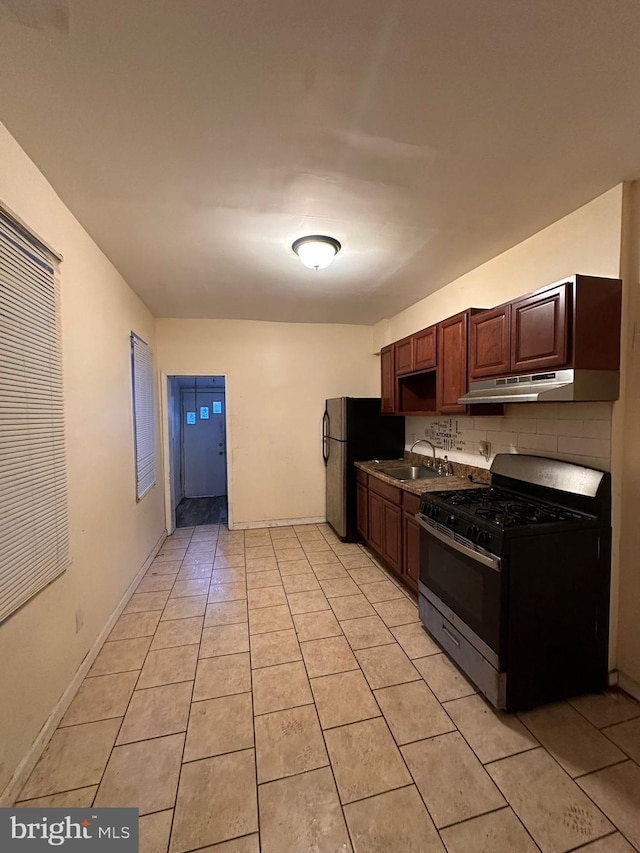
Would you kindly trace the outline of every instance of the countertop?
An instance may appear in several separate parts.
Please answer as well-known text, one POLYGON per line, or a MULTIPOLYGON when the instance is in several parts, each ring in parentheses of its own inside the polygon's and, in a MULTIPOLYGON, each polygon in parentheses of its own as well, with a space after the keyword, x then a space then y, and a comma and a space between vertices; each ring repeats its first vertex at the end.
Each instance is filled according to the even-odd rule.
POLYGON ((453 462, 451 464, 455 474, 449 476, 424 479, 401 481, 384 473, 379 469, 423 464, 425 459, 424 455, 405 452, 404 459, 366 461, 354 463, 357 468, 391 485, 416 495, 431 491, 455 490, 490 485, 490 474, 488 470, 453 462), (473 481, 469 480, 469 475, 473 476, 473 481))

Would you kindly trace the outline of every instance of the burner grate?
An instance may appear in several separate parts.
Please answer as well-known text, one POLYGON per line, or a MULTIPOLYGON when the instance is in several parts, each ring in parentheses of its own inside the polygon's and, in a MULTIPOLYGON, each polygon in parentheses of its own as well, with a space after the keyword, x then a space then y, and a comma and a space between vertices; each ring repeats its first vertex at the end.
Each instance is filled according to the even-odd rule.
POLYGON ((423 496, 424 503, 434 502, 439 503, 447 509, 458 510, 468 516, 473 516, 478 523, 485 523, 503 529, 509 527, 518 527, 565 522, 584 517, 580 513, 542 501, 527 498, 500 488, 490 487, 486 488, 459 490, 449 492, 427 493, 423 496))

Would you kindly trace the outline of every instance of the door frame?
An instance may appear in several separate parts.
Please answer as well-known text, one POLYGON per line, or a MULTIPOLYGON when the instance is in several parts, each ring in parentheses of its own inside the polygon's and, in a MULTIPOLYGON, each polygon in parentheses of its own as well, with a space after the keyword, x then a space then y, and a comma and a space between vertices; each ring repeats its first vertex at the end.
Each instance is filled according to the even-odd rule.
POLYGON ((229 386, 227 373, 212 371, 206 373, 186 371, 165 371, 160 371, 160 385, 161 437, 165 514, 166 534, 171 535, 175 529, 175 516, 171 504, 171 457, 168 402, 169 396, 169 383, 171 377, 206 377, 219 376, 224 378, 225 388, 225 447, 226 463, 228 518, 228 528, 233 530, 232 505, 232 495, 233 485, 230 446, 229 386))

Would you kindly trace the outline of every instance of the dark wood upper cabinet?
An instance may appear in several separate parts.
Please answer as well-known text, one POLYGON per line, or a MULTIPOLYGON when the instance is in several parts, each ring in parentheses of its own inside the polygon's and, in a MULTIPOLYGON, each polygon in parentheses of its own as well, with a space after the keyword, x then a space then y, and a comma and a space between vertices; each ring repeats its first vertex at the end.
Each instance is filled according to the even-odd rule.
POLYGON ((510 369, 510 328, 511 306, 507 304, 494 309, 477 314, 471 317, 469 323, 469 377, 472 381, 507 373, 510 369))
POLYGON ((391 414, 395 413, 396 407, 396 396, 395 391, 396 387, 394 351, 394 344, 381 348, 380 356, 381 376, 381 412, 384 414, 391 414))
POLYGON ((569 341, 569 283, 564 283, 537 293, 531 294, 511 302, 511 372, 535 372, 564 366, 568 363, 569 341))
POLYGON ((445 414, 466 413, 466 405, 458 403, 458 399, 467 392, 467 332, 469 311, 465 311, 438 324, 438 358, 437 385, 437 411, 445 414))
POLYGON ((413 336, 395 342, 395 370, 396 374, 402 374, 414 371, 414 341, 413 336))
MULTIPOLYGON (((381 350, 383 412, 410 415, 460 414, 468 412, 468 408, 457 401, 466 394, 468 381, 570 368, 581 370, 615 370, 619 369, 621 304, 621 280, 576 274, 559 282, 489 310, 471 308, 381 350)), ((497 415, 503 411, 497 406, 475 404, 472 410, 475 414, 497 415)))
POLYGON ((417 371, 435 368, 437 363, 437 326, 432 326, 413 335, 413 369, 417 371))
POLYGON ((618 370, 619 364, 621 305, 621 282, 617 279, 575 275, 563 282, 552 285, 470 318, 469 331, 469 376, 471 380, 568 368, 591 370, 618 370))
POLYGON ((437 354, 436 341, 437 337, 435 325, 395 342, 395 372, 399 375, 435 368, 437 361, 437 354))
POLYGON ((570 335, 571 365, 577 369, 608 370, 618 370, 620 362, 620 344, 622 285, 621 280, 577 275, 573 287, 573 306, 570 319, 571 329, 570 335))

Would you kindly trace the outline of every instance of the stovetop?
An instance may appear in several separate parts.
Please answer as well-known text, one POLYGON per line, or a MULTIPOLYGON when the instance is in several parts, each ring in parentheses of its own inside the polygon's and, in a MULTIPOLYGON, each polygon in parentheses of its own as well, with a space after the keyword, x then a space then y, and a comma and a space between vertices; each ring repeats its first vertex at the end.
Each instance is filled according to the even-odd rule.
POLYGON ((421 498, 420 513, 441 528, 447 528, 451 531, 450 535, 461 537, 474 545, 477 550, 484 550, 494 554, 501 553, 507 540, 515 536, 530 535, 570 529, 577 525, 592 525, 595 517, 518 492, 492 486, 483 488, 432 492, 424 493, 421 498))
POLYGON ((545 524, 583 518, 583 516, 566 508, 557 506, 496 487, 483 488, 431 493, 427 498, 437 498, 437 502, 449 507, 454 511, 462 507, 465 513, 475 516, 479 523, 486 522, 502 529, 515 526, 545 524))

